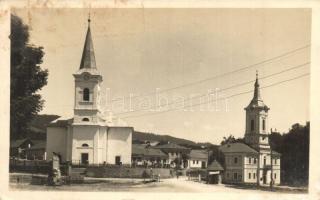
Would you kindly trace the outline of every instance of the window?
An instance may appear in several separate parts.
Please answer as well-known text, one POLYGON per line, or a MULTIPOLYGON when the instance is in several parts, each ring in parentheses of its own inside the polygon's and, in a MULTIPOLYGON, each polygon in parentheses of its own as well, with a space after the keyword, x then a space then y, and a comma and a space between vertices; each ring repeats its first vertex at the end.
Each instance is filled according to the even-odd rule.
POLYGON ((276 179, 276 173, 274 173, 274 179, 276 179))
POLYGON ((195 160, 193 160, 193 164, 195 164, 195 160))
POLYGON ((89 121, 89 119, 87 118, 83 118, 82 121, 89 121))
POLYGON ((254 131, 254 120, 252 118, 251 123, 251 131, 254 131))
POLYGON ((238 177, 237 173, 234 173, 233 179, 236 180, 237 180, 237 175, 238 177))
POLYGON ((251 164, 251 158, 249 158, 249 164, 251 164))
POLYGON ((89 101, 90 99, 90 92, 88 88, 84 88, 83 93, 83 101, 89 101))
POLYGON ((253 179, 257 178, 256 177, 256 173, 253 173, 253 179))
POLYGON ((264 165, 266 165, 266 157, 264 157, 264 165))
POLYGON ((85 143, 81 145, 83 146, 81 147, 89 147, 89 145, 85 143))
POLYGON ((262 123, 263 121, 263 126, 262 126, 264 131, 265 131, 265 127, 266 129, 265 124, 265 119, 263 119, 262 123))
POLYGON ((229 173, 227 173, 227 178, 229 178, 229 173))
POLYGON ((196 163, 197 164, 200 162, 197 160, 196 163))
POLYGON ((249 179, 251 179, 251 173, 249 173, 248 176, 249 179))
POLYGON ((238 158, 236 156, 234 159, 234 160, 235 165, 238 161, 238 158))
POLYGON ((277 159, 274 159, 274 163, 277 164, 277 159))
POLYGON ((255 157, 254 159, 254 164, 258 163, 257 162, 257 159, 255 157))

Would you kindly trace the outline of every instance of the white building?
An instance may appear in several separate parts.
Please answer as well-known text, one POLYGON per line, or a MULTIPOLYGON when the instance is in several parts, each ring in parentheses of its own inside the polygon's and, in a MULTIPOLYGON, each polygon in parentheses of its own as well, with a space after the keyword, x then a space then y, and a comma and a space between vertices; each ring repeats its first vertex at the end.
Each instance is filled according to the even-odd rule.
POLYGON ((115 126, 111 123, 106 121, 105 116, 102 114, 100 106, 100 86, 103 79, 96 66, 95 57, 91 35, 90 24, 90 18, 86 36, 82 57, 79 71, 73 74, 75 81, 74 117, 71 119, 58 119, 51 123, 47 128, 47 143, 46 148, 48 160, 52 159, 52 152, 60 153, 62 161, 70 161, 75 164, 81 163, 84 164, 131 164, 132 138, 133 127, 115 126))
POLYGON ((280 184, 280 154, 271 149, 269 143, 269 135, 267 131, 268 119, 268 112, 269 108, 265 105, 260 95, 259 83, 257 74, 254 92, 254 96, 249 105, 245 108, 246 112, 246 125, 245 138, 244 136, 245 143, 232 143, 221 146, 220 149, 224 156, 224 162, 225 168, 223 181, 227 183, 253 183, 266 184, 270 184, 271 179, 276 184, 280 184))
POLYGON ((191 150, 189 155, 188 162, 188 167, 189 169, 200 168, 198 169, 203 168, 201 169, 207 168, 208 162, 208 151, 206 150, 191 150))

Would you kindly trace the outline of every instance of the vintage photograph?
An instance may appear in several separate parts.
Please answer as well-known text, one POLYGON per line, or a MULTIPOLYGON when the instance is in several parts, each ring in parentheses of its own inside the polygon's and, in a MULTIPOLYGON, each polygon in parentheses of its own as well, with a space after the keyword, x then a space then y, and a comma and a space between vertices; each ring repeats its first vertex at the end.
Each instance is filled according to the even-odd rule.
POLYGON ((13 191, 45 191, 154 192, 261 193, 265 194, 276 193, 301 194, 308 193, 309 167, 310 119, 309 107, 310 97, 311 33, 312 10, 307 8, 78 8, 11 8, 10 61, 10 133, 9 188, 13 191))

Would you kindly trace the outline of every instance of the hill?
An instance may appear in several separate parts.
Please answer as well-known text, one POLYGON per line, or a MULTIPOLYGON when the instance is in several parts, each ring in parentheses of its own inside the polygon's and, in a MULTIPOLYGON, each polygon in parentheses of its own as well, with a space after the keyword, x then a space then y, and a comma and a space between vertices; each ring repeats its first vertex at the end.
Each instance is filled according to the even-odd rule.
POLYGON ((61 116, 55 115, 38 115, 34 117, 34 118, 28 125, 28 130, 27 137, 31 139, 38 140, 45 140, 46 138, 46 128, 49 123, 54 120, 60 117, 61 116))
POLYGON ((174 137, 169 135, 158 135, 158 134, 142 132, 138 131, 134 131, 133 136, 133 143, 143 143, 146 141, 157 141, 161 143, 166 143, 171 142, 169 143, 174 143, 185 146, 191 148, 196 149, 200 149, 203 147, 208 147, 217 146, 208 142, 204 143, 197 143, 193 141, 181 138, 174 137))

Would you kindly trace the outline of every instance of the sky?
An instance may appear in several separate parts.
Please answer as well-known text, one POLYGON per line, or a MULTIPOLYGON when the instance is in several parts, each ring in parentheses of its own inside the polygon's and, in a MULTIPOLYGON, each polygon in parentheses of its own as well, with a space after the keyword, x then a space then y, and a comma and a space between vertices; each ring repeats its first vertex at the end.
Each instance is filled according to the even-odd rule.
MULTIPOLYGON (((257 69, 259 74, 261 90, 261 95, 265 103, 269 108, 269 129, 276 129, 281 132, 285 132, 295 123, 305 124, 309 119, 309 91, 310 53, 311 9, 305 9, 180 9, 136 9, 91 9, 91 32, 93 39, 97 67, 103 77, 102 90, 102 102, 104 110, 113 112, 113 116, 118 116, 136 130, 170 135, 199 142, 220 143, 223 137, 231 134, 237 137, 243 137, 245 130, 245 108, 253 97, 253 82, 243 84, 255 79, 257 69), (210 96, 212 104, 182 108, 175 104, 160 108, 159 112, 145 108, 155 108, 157 103, 174 102, 189 99, 185 105, 204 103, 205 99, 191 98, 213 92, 210 96), (130 105, 128 100, 130 95, 135 97, 131 103, 131 109, 141 111, 131 112, 126 110, 130 105), (126 97, 123 109, 121 97, 126 97)), ((13 11, 30 27, 30 43, 44 47, 45 54, 41 68, 49 70, 48 84, 39 92, 45 101, 41 114, 53 114, 72 118, 74 102, 74 79, 72 75, 79 69, 87 26, 88 9, 43 9, 17 9, 13 11)))

